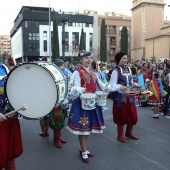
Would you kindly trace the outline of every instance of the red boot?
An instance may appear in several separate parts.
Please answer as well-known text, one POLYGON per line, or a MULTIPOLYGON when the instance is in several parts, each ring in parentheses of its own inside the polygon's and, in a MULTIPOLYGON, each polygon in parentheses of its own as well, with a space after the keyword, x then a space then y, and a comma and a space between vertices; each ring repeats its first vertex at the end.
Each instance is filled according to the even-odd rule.
POLYGON ((123 126, 121 125, 117 125, 118 136, 117 137, 118 140, 124 143, 128 143, 127 142, 124 136, 123 135, 123 126))
POLYGON ((62 148, 61 141, 61 130, 54 130, 54 138, 55 146, 59 148, 62 148))
POLYGON ((133 125, 127 125, 126 133, 125 136, 136 140, 139 140, 139 138, 133 135, 132 131, 133 129, 133 125))
POLYGON ((14 159, 12 160, 7 162, 6 167, 5 165, 5 170, 16 170, 15 165, 15 163, 14 159))
MULTIPOLYGON (((62 144, 63 143, 67 143, 65 140, 61 139, 61 134, 61 130, 54 130, 54 142, 56 145, 58 138, 59 138, 62 144), (60 136, 57 137, 57 134, 59 134, 60 136)), ((57 145, 60 146, 60 145, 61 144, 57 145)), ((63 146, 59 147, 60 148, 63 146)))

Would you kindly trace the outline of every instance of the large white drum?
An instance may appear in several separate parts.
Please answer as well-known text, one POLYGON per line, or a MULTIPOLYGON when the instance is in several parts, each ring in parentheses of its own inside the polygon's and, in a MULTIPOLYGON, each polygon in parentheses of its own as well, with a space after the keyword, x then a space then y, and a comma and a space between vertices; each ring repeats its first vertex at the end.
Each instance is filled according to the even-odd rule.
POLYGON ((97 96, 95 95, 97 94, 91 93, 83 93, 83 95, 82 93, 80 97, 81 101, 81 105, 82 109, 87 110, 91 110, 96 108, 96 104, 95 100, 97 96))
POLYGON ((19 111, 19 115, 20 114, 24 117, 30 119, 37 119, 41 117, 45 116, 51 112, 51 111, 59 101, 64 100, 66 96, 67 90, 67 83, 65 77, 63 73, 58 67, 53 64, 52 64, 45 62, 40 62, 38 63, 25 63, 21 65, 17 66, 9 73, 5 86, 5 92, 9 103, 13 110, 14 109, 18 109, 21 105, 26 104, 28 107, 28 109, 24 111, 19 111))
POLYGON ((100 91, 96 91, 95 93, 97 96, 97 105, 100 106, 106 106, 106 102, 108 94, 107 92, 100 91))

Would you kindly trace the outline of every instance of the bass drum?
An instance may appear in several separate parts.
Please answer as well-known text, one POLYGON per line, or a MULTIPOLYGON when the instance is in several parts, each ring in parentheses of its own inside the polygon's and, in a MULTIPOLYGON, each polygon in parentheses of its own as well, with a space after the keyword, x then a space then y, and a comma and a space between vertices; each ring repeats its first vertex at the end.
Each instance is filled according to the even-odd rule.
POLYGON ((26 104, 28 107, 28 109, 24 111, 18 111, 18 113, 27 119, 38 119, 47 115, 51 112, 53 108, 57 105, 59 101, 63 101, 65 99, 67 91, 67 82, 65 77, 62 71, 55 65, 51 63, 45 62, 39 62, 35 63, 25 63, 21 65, 17 66, 11 71, 7 77, 7 79, 5 85, 5 92, 9 104, 12 109, 16 109, 20 108, 21 105, 26 104))

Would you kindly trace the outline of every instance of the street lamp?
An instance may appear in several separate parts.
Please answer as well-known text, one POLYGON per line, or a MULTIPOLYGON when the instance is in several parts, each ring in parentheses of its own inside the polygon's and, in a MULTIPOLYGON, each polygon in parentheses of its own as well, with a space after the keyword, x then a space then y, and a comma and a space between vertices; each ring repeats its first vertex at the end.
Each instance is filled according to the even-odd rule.
POLYGON ((63 11, 62 14, 57 17, 58 22, 62 23, 62 58, 65 62, 65 23, 70 21, 70 16, 69 15, 65 15, 63 11))
POLYGON ((49 56, 51 62, 51 11, 50 4, 50 0, 49 1, 49 56))

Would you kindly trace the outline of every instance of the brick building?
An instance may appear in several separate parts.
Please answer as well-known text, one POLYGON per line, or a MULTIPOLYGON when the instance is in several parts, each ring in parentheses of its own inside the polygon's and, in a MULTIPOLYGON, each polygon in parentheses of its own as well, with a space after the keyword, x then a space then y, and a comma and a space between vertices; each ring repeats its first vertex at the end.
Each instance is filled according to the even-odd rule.
POLYGON ((0 55, 1 61, 4 61, 4 59, 11 55, 11 45, 10 36, 8 35, 0 35, 0 55))

